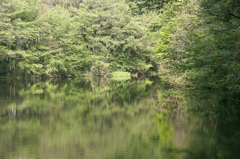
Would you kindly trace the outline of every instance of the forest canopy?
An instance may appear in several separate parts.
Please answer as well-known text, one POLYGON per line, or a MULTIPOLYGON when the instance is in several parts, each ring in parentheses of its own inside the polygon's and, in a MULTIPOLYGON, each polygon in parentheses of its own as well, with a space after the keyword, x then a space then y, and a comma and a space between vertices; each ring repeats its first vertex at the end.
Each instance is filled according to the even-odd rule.
POLYGON ((235 0, 147 0, 36 0, 0 0, 0 76, 41 77, 57 77, 91 75, 107 75, 115 71, 124 71, 133 74, 157 74, 167 78, 170 82, 182 87, 185 86, 195 89, 229 90, 235 92, 239 92, 240 76, 239 53, 240 39, 240 2, 235 0))
POLYGON ((157 38, 156 30, 150 30, 153 21, 157 18, 157 14, 151 14, 143 16, 135 16, 134 18, 129 10, 129 6, 124 1, 106 0, 87 0, 82 2, 78 1, 44 1, 32 0, 26 1, 18 0, 8 1, 2 1, 1 10, 0 42, 1 46, 1 75, 5 74, 21 76, 45 76, 49 77, 70 75, 77 76, 84 74, 103 75, 116 70, 122 70, 134 73, 139 72, 143 74, 151 68, 156 67, 157 63, 153 56, 154 52, 154 48, 157 38))

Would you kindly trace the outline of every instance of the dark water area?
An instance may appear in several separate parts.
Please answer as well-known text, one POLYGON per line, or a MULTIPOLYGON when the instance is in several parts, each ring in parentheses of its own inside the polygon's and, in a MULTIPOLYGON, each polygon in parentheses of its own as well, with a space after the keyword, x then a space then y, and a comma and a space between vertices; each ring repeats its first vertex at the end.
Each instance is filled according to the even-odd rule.
POLYGON ((140 79, 135 78, 122 80, 118 79, 91 79, 78 78, 74 79, 27 80, 0 80, 0 159, 120 159, 221 159, 225 158, 236 159, 240 157, 240 133, 239 122, 238 101, 234 99, 232 100, 215 94, 204 97, 198 97, 184 96, 180 90, 173 90, 168 83, 162 81, 158 78, 140 79))

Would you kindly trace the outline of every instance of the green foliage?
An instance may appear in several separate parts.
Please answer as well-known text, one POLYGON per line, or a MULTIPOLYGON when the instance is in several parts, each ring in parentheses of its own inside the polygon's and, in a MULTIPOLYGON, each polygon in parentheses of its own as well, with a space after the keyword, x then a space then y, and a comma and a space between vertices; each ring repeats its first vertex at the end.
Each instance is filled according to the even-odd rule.
POLYGON ((131 9, 131 11, 134 15, 138 14, 142 14, 146 12, 153 11, 159 12, 160 9, 166 6, 163 6, 170 1, 172 0, 126 0, 126 1, 129 5, 131 9))
POLYGON ((168 74, 174 83, 194 86, 190 89, 207 90, 219 90, 224 91, 239 92, 239 54, 238 47, 240 43, 238 39, 239 35, 240 17, 239 7, 240 5, 238 1, 232 0, 225 1, 206 0, 202 1, 194 1, 187 4, 183 1, 180 6, 178 2, 164 10, 162 16, 167 20, 163 23, 166 24, 160 31, 161 38, 159 40, 155 55, 163 61, 161 71, 168 74), (181 24, 177 23, 181 20, 181 24))
POLYGON ((132 73, 139 73, 143 74, 151 70, 156 71, 158 63, 153 56, 155 42, 157 38, 158 23, 152 23, 153 18, 156 22, 158 18, 154 13, 147 15, 133 17, 129 10, 129 6, 123 1, 107 0, 87 0, 80 2, 70 0, 66 1, 57 0, 49 2, 35 0, 21 1, 16 0, 11 2, 7 0, 1 2, 1 18, 0 35, 1 39, 0 44, 1 55, 0 62, 2 65, 1 74, 5 75, 24 76, 41 76, 45 77, 74 76, 78 76, 83 74, 98 75, 106 75, 113 71, 120 70, 125 70, 132 73))

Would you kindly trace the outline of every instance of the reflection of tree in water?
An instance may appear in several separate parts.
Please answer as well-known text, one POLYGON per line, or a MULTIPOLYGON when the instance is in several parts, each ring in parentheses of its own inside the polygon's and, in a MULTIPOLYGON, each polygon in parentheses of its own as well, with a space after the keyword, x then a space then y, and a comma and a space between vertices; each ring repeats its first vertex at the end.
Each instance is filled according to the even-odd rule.
POLYGON ((206 151, 194 152, 184 149, 179 149, 175 148, 175 149, 173 148, 163 149, 164 152, 169 153, 179 154, 183 154, 183 158, 186 159, 220 159, 217 154, 218 152, 213 144, 212 147, 208 150, 206 151))
POLYGON ((180 115, 178 111, 175 112, 171 111, 166 113, 170 122, 173 126, 175 130, 175 135, 173 135, 174 140, 173 141, 175 146, 180 148, 168 149, 166 150, 175 153, 179 153, 184 154, 184 158, 189 159, 191 158, 196 159, 209 159, 238 158, 240 154, 239 149, 240 138, 239 111, 239 102, 234 95, 214 95, 208 94, 200 97, 187 96, 178 101, 181 106, 184 106, 188 113, 180 113, 180 115), (178 139, 183 138, 183 141, 178 139), (182 143, 175 143, 179 141, 182 143), (187 138, 187 143, 185 142, 187 138))
MULTIPOLYGON (((60 157, 62 151, 67 149, 74 154, 79 154, 76 144, 81 147, 81 154, 87 156, 96 155, 91 153, 88 147, 92 147, 95 151, 107 149, 107 152, 110 152, 117 148, 122 149, 125 145, 124 140, 129 141, 130 139, 128 134, 134 134, 140 132, 142 126, 149 130, 151 124, 151 120, 145 117, 147 113, 154 115, 154 112, 148 112, 149 108, 154 102, 154 91, 151 97, 143 91, 150 91, 151 86, 143 81, 131 80, 133 81, 105 81, 101 79, 93 80, 87 80, 75 79, 73 80, 47 81, 45 82, 30 82, 26 85, 25 83, 17 82, 20 86, 9 93, 16 94, 15 99, 9 102, 6 102, 0 110, 2 126, 6 131, 5 133, 0 133, 0 138, 5 138, 0 146, 7 144, 11 147, 15 145, 14 151, 19 153, 20 147, 25 145, 28 149, 27 150, 34 152, 41 151, 40 154, 58 152, 60 157), (31 143, 37 139, 36 146, 31 147, 31 144, 23 144, 27 140, 31 143), (9 138, 3 136, 8 133, 9 138), (139 122, 143 124, 133 124, 139 122), (21 145, 17 144, 21 140, 21 145), (72 145, 70 142, 77 143, 72 145), (125 95, 127 91, 129 94, 125 95), (19 134, 21 130, 22 135, 19 134)), ((107 153, 102 150, 98 155, 102 156, 107 153)), ((7 153, 0 152, 0 154, 4 154, 6 159, 7 153)), ((0 149, 6 152, 8 149, 0 149)), ((158 88, 151 88, 153 91, 158 88)))
POLYGON ((227 117, 233 114, 231 106, 235 102, 222 100, 217 97, 206 98, 203 100, 196 98, 188 98, 176 93, 171 92, 168 84, 162 82, 158 79, 142 80, 133 79, 125 81, 112 81, 101 79, 90 80, 78 79, 65 80, 39 81, 24 81, 20 82, 13 81, 9 81, 3 84, 7 94, 0 90, 5 99, 0 109, 0 119, 1 123, 0 132, 0 153, 3 158, 9 158, 8 148, 3 148, 6 145, 12 148, 15 154, 23 153, 19 151, 25 146, 24 154, 40 154, 42 158, 44 154, 53 155, 57 158, 64 156, 70 158, 76 156, 95 158, 102 156, 102 158, 182 158, 190 159, 191 158, 233 158, 238 155, 237 136, 239 131, 236 118, 225 120, 220 120, 221 112, 225 112, 229 109, 230 113, 227 117), (201 116, 184 112, 180 106, 185 106, 189 110, 194 108, 199 108, 201 116), (160 104, 164 109, 156 114, 160 104), (226 111, 218 111, 222 108, 225 104, 226 111), (11 95, 11 100, 6 100, 6 98, 11 95), (210 117, 204 117, 207 113, 210 117), (236 121, 230 124, 229 121, 236 121))

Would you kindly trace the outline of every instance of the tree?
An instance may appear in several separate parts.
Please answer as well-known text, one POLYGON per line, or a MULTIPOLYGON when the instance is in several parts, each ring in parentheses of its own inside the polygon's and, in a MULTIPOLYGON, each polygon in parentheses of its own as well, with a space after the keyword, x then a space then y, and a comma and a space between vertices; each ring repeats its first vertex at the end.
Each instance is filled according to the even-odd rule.
POLYGON ((28 56, 26 51, 30 48, 37 36, 37 31, 33 22, 38 15, 38 6, 32 6, 33 4, 37 4, 37 1, 27 1, 27 2, 15 0, 10 2, 6 1, 2 1, 0 6, 1 18, 0 35, 1 53, 2 59, 1 63, 3 64, 2 67, 5 68, 1 73, 5 74, 7 73, 16 75, 19 68, 18 63, 21 62, 24 56, 28 56))
POLYGON ((44 1, 32 0, 24 1, 20 0, 13 3, 6 0, 1 4, 1 12, 3 12, 1 20, 4 25, 1 26, 1 43, 0 43, 2 55, 1 60, 4 75, 27 76, 42 76, 46 77, 67 76, 71 75, 76 76, 84 74, 101 75, 105 75, 117 70, 122 70, 130 72, 143 74, 151 70, 156 71, 158 66, 157 62, 154 58, 154 47, 157 37, 157 30, 158 23, 152 23, 151 20, 157 21, 157 14, 151 13, 147 15, 137 16, 134 17, 129 11, 128 5, 124 1, 106 0, 75 1, 71 0, 67 1, 56 0, 44 1))
POLYGON ((73 17, 78 24, 76 24, 78 32, 78 36, 81 35, 81 37, 85 43, 88 51, 87 61, 92 61, 91 72, 98 72, 97 74, 102 71, 105 72, 116 70, 125 70, 129 71, 133 73, 139 72, 143 73, 149 69, 152 65, 150 64, 155 62, 151 58, 151 53, 153 53, 152 48, 146 46, 149 45, 146 40, 147 38, 150 39, 150 34, 146 35, 148 25, 149 21, 145 22, 138 17, 134 18, 131 15, 128 10, 127 4, 123 2, 119 1, 116 2, 111 0, 105 1, 100 0, 96 1, 84 1, 79 9, 74 11, 77 14, 73 17))
POLYGON ((165 4, 171 1, 172 0, 126 0, 126 1, 129 5, 133 14, 135 15, 136 14, 142 14, 147 11, 152 11, 159 12, 159 10, 163 8, 165 4))
MULTIPOLYGON (((181 77, 185 84, 191 84, 196 89, 230 90, 234 92, 239 90, 239 53, 238 49, 239 45, 239 28, 240 24, 239 11, 239 2, 234 0, 224 1, 205 0, 200 2, 190 3, 182 7, 186 18, 182 18, 182 25, 180 25, 174 30, 170 29, 170 34, 165 31, 162 32, 169 38, 164 38, 160 38, 161 43, 159 43, 157 55, 161 55, 162 59, 167 60, 168 67, 173 74, 172 75, 181 77), (171 45, 167 45, 167 50, 165 54, 160 53, 163 48, 161 46, 165 43, 167 39, 171 45)), ((170 26, 174 23, 170 22, 168 26, 170 26)), ((174 20, 173 19, 167 21, 169 22, 174 20)), ((173 16, 167 17, 173 18, 173 16)))

